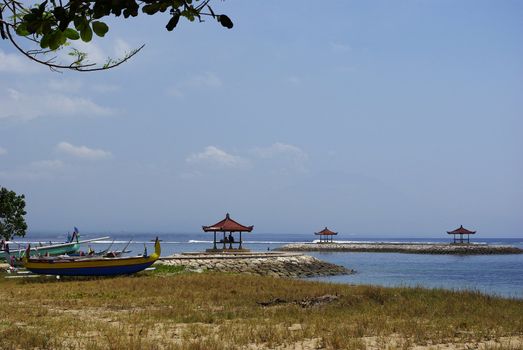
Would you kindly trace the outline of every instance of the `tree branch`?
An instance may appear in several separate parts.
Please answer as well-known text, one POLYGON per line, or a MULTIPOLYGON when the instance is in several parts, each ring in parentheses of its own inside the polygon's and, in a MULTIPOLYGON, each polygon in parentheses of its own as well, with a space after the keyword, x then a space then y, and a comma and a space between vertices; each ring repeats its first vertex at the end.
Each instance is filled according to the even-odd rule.
POLYGON ((52 62, 55 58, 46 61, 38 59, 34 56, 45 52, 38 52, 30 53, 22 48, 16 41, 13 37, 9 28, 6 28, 7 37, 18 51, 31 60, 40 64, 44 65, 48 67, 54 71, 58 71, 67 69, 76 71, 81 72, 89 72, 100 71, 109 69, 114 68, 122 64, 127 61, 138 53, 145 45, 145 44, 134 50, 123 58, 109 65, 106 65, 102 67, 94 67, 98 64, 94 63, 75 65, 75 62, 69 65, 57 64, 52 62))

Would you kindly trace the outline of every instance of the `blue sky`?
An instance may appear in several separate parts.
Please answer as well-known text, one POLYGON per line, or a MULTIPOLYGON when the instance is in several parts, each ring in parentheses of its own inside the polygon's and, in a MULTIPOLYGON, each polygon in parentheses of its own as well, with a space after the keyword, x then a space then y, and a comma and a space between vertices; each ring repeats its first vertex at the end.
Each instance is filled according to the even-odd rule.
POLYGON ((310 1, 228 1, 214 3, 217 11, 231 16, 236 26, 230 31, 211 21, 199 24, 182 20, 174 33, 165 31, 168 15, 113 22, 107 37, 87 46, 93 60, 117 55, 146 43, 144 50, 124 66, 104 73, 53 73, 18 56, 6 42, 0 42, 0 185, 26 195, 30 231, 68 231, 74 225, 85 231, 174 232, 198 232, 201 226, 220 220, 226 212, 260 232, 308 233, 328 226, 344 234, 435 237, 462 224, 490 237, 523 236, 523 117, 523 21, 523 3, 516 1, 330 1, 321 7, 310 1))

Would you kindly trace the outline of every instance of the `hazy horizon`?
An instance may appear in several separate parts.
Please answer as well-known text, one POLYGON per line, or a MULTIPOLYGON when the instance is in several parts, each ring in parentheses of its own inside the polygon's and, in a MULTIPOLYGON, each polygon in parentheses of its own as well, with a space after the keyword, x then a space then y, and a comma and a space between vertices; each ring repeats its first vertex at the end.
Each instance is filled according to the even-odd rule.
MULTIPOLYGON (((366 237, 377 239, 381 238, 388 239, 414 239, 418 238, 423 239, 445 239, 452 240, 452 235, 449 235, 445 232, 439 235, 438 234, 424 233, 420 234, 412 233, 397 234, 385 233, 376 233, 364 234, 339 232, 338 236, 334 236, 334 240, 349 240, 352 238, 362 239, 366 237)), ((153 235, 158 234, 162 239, 161 235, 193 235, 208 236, 212 241, 212 233, 207 233, 200 231, 156 231, 152 230, 148 231, 122 231, 96 230, 82 233, 91 237, 95 236, 112 235, 110 239, 120 236, 132 238, 133 235, 153 235)), ((261 235, 269 235, 273 236, 284 235, 299 236, 297 235, 310 236, 311 241, 319 238, 312 232, 259 232, 255 230, 251 233, 243 233, 243 240, 256 240, 261 235)), ((478 233, 470 236, 471 242, 480 241, 483 239, 523 239, 523 234, 504 234, 478 233)), ((52 235, 58 238, 62 236, 66 237, 67 233, 73 232, 70 230, 37 230, 29 230, 25 237, 30 239, 32 235, 41 236, 52 235)))

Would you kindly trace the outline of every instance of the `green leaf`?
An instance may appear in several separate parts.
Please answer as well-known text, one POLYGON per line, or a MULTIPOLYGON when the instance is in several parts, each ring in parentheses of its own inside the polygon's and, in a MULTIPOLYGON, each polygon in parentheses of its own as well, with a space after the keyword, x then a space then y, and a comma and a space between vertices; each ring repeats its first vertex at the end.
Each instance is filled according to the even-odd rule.
POLYGON ((109 28, 105 23, 98 21, 94 21, 92 24, 93 30, 96 34, 96 35, 100 37, 104 37, 107 32, 108 32, 109 28))
POLYGON ((160 8, 160 4, 156 3, 154 4, 150 4, 143 6, 142 11, 143 12, 149 15, 153 15, 158 12, 160 8))
POLYGON ((88 26, 88 22, 86 18, 84 17, 75 17, 74 19, 74 23, 75 27, 78 31, 82 31, 83 28, 87 26, 88 26))
POLYGON ((29 22, 37 20, 39 16, 36 14, 31 12, 23 16, 23 20, 27 22, 29 22))
POLYGON ((50 34, 45 34, 40 41, 40 46, 43 50, 44 49, 49 47, 49 40, 52 35, 50 34))
POLYGON ((66 37, 65 33, 59 30, 58 29, 59 35, 60 40, 59 38, 59 40, 60 46, 65 45, 67 41, 67 37, 66 37))
POLYGON ((55 50, 65 43, 66 39, 65 35, 59 30, 57 30, 49 34, 49 47, 51 50, 55 50))
POLYGON ((53 31, 50 21, 43 21, 41 26, 39 30, 43 35, 47 34, 53 31))
POLYGON ((46 7, 48 1, 47 0, 45 1, 39 5, 38 9, 41 14, 45 11, 45 7, 46 7))
POLYGON ((17 35, 22 36, 26 36, 30 34, 28 30, 27 29, 27 25, 26 23, 22 23, 16 27, 16 31, 17 35))
POLYGON ((90 42, 92 39, 93 33, 90 26, 88 25, 86 26, 85 26, 81 29, 80 34, 81 39, 85 42, 90 42))
POLYGON ((177 25, 180 18, 180 15, 177 13, 175 13, 171 19, 169 21, 166 26, 166 28, 168 31, 172 31, 176 26, 177 25))
POLYGON ((27 26, 26 28, 29 33, 32 34, 36 33, 39 29, 41 25, 41 22, 39 21, 30 21, 32 22, 27 22, 27 26))
POLYGON ((222 26, 227 28, 229 29, 233 28, 233 23, 229 17, 223 14, 218 16, 218 20, 221 24, 222 26))
POLYGON ((66 37, 67 38, 71 40, 76 40, 80 39, 80 37, 79 33, 75 30, 71 28, 67 28, 64 32, 64 33, 66 37))

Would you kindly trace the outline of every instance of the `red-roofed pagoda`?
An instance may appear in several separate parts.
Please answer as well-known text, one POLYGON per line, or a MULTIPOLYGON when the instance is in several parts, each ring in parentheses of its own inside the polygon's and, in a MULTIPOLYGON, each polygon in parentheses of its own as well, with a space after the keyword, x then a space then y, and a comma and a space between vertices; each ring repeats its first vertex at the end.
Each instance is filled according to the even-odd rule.
POLYGON ((241 224, 230 218, 229 212, 227 213, 225 219, 224 219, 213 225, 207 226, 201 226, 204 232, 214 232, 213 246, 213 250, 217 250, 216 232, 223 232, 223 240, 219 241, 223 244, 223 249, 226 250, 226 243, 229 243, 229 248, 232 249, 232 243, 239 243, 238 249, 242 249, 242 232, 251 232, 255 226, 245 226, 241 224), (239 232, 240 234, 238 242, 235 242, 232 233, 239 232), (229 236, 227 238, 225 234, 227 232, 229 232, 229 236))
POLYGON ((324 229, 318 232, 315 232, 315 235, 319 235, 320 236, 320 240, 319 243, 333 242, 333 236, 338 234, 338 232, 334 232, 325 227, 324 229))
POLYGON ((464 240, 463 235, 467 235, 467 243, 470 243, 470 234, 475 234, 476 232, 477 231, 472 231, 465 229, 461 224, 459 228, 452 231, 447 231, 448 234, 450 234, 454 235, 454 243, 464 243, 464 240), (456 238, 456 235, 460 235, 459 239, 456 238))

